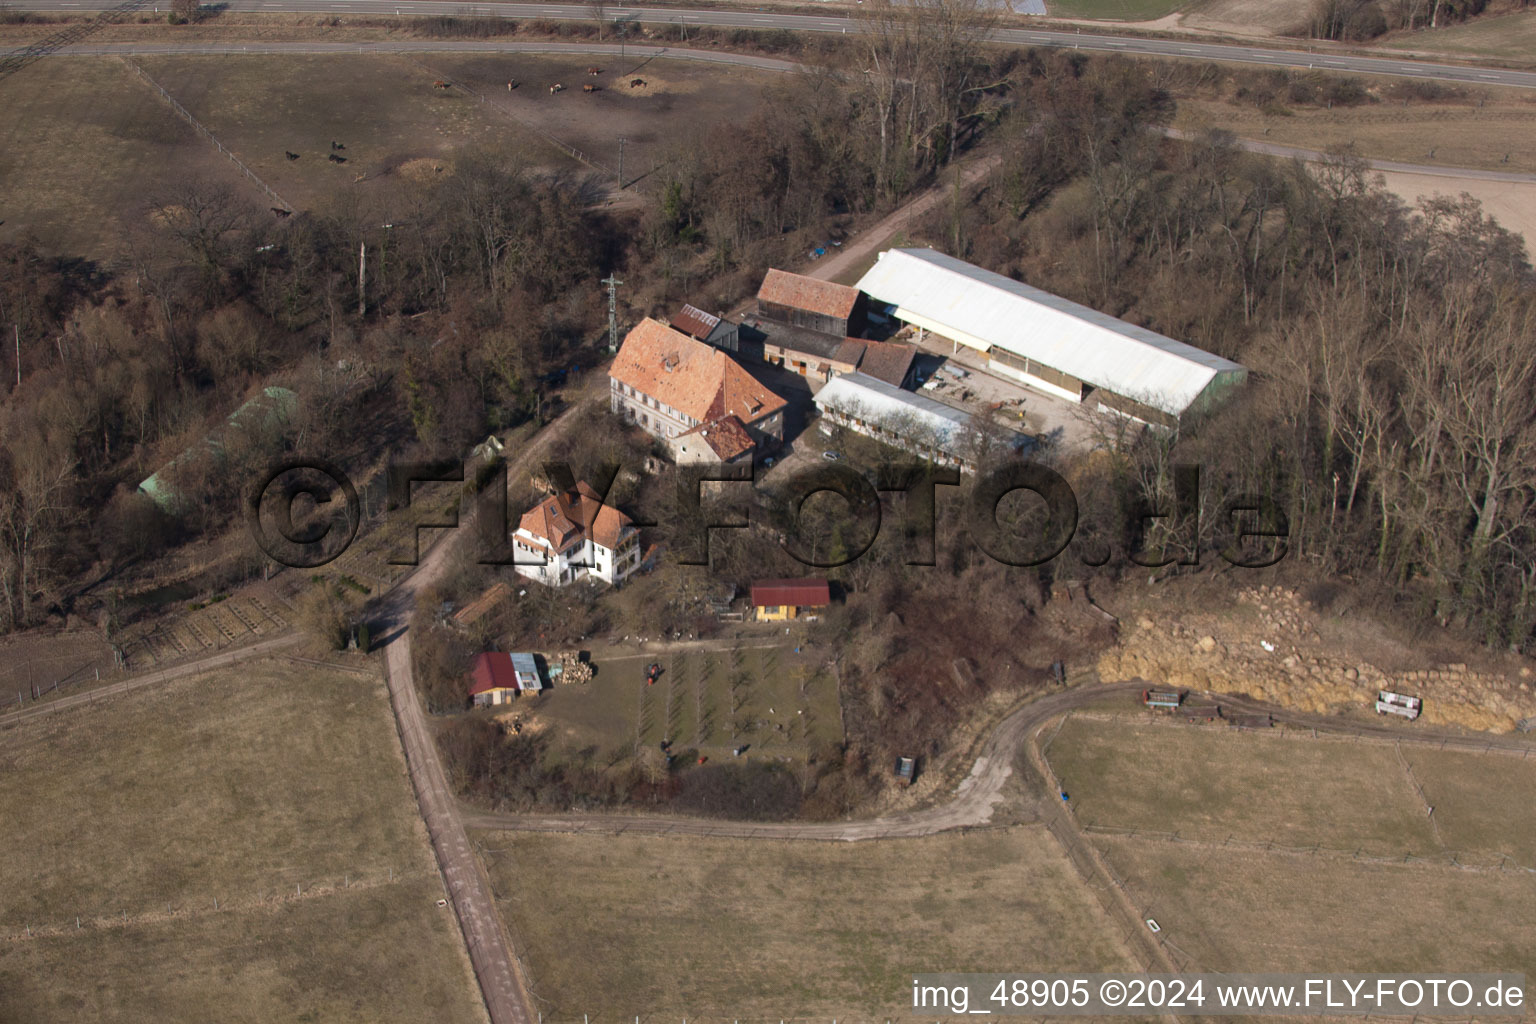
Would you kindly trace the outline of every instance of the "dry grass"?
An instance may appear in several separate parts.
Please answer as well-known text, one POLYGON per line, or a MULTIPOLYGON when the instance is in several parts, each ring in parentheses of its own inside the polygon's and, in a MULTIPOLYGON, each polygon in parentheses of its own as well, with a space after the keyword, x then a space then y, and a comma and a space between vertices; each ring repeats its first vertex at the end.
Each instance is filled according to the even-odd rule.
POLYGON ((1506 59, 1529 66, 1536 51, 1536 11, 1524 11, 1496 17, 1480 18, 1466 24, 1433 30, 1424 30, 1396 35, 1379 45, 1386 48, 1433 53, 1438 52, 1466 56, 1486 56, 1506 59))
POLYGON ((910 1010, 910 971, 1130 970, 1108 922, 1047 833, 1035 828, 874 844, 824 844, 673 838, 487 834, 479 837, 513 928, 521 935, 535 991, 547 1022, 594 1014, 593 1020, 709 1016, 764 1019, 896 1016, 910 1010), (531 884, 530 869, 551 866, 531 884))
MULTIPOLYGON (((1419 164, 1526 172, 1536 164, 1536 101, 1525 97, 1507 98, 1499 95, 1479 107, 1476 102, 1395 104, 1388 102, 1338 109, 1295 108, 1287 113, 1266 113, 1250 107, 1204 100, 1180 99, 1177 126, 1193 130, 1212 125, 1228 129, 1241 137, 1264 142, 1316 150, 1353 145, 1361 156, 1419 164)), ((1456 191, 1451 182, 1445 191, 1456 191)))
POLYGON ((1284 33, 1305 21, 1311 6, 1310 0, 1197 0, 1187 6, 1180 23, 1185 27, 1238 35, 1272 35, 1284 33))
POLYGON ((1435 807, 1434 816, 1442 840, 1449 848, 1508 856, 1526 868, 1536 868, 1536 816, 1514 810, 1512 795, 1536 793, 1536 759, 1520 759, 1503 755, 1405 748, 1404 753, 1430 804, 1435 807))
POLYGON ((113 254, 132 225, 140 224, 147 211, 147 192, 159 185, 168 169, 216 175, 228 168, 226 181, 238 179, 238 172, 208 146, 121 63, 107 59, 55 57, 34 64, 6 81, 7 114, 0 121, 0 219, 0 240, 14 241, 33 231, 47 249, 102 258, 113 254))
POLYGON ((473 1022, 485 1019, 472 983, 453 948, 460 942, 450 911, 436 906, 442 887, 436 879, 417 878, 396 884, 268 906, 117 926, 87 926, 77 932, 9 943, 0 959, 0 1020, 77 1022, 212 1021, 263 1024, 272 1021, 319 1021, 364 1024, 413 1024, 420 1021, 473 1022))
POLYGON ((434 904, 442 889, 404 772, 384 687, 377 681, 266 661, 226 675, 203 676, 16 727, 0 734, 0 819, 6 822, 6 855, 0 870, 0 935, 12 944, 0 970, 0 1020, 286 1019, 421 1020, 434 1010, 442 1020, 477 1020, 477 997, 452 923, 434 904), (237 1018, 211 1009, 238 1006, 237 1018))
POLYGON ((260 56, 143 57, 141 65, 279 194, 304 207, 337 190, 375 183, 411 160, 442 157, 469 143, 513 149, 531 166, 568 166, 567 158, 459 91, 433 88, 437 76, 408 59, 384 55, 260 56), (328 161, 332 140, 345 144, 345 165, 328 161), (299 161, 286 160, 285 151, 299 153, 299 161))
POLYGON ((664 654, 633 653, 633 648, 595 648, 592 658, 596 671, 591 683, 556 686, 535 702, 520 702, 513 711, 534 727, 545 730, 557 749, 569 753, 595 748, 600 758, 629 756, 637 744, 653 746, 668 738, 678 750, 693 748, 710 757, 728 757, 735 746, 750 744, 750 756, 799 759, 842 737, 836 681, 819 653, 795 654, 793 646, 742 647, 737 655, 728 644, 718 649, 686 649, 664 654), (644 681, 647 665, 659 662, 664 670, 656 685, 647 687, 644 681), (732 679, 738 679, 737 703, 733 704, 732 679))
POLYGON ((1475 872, 1440 866, 1374 864, 1293 854, 1265 853, 1101 837, 1095 840, 1137 904, 1163 927, 1162 935, 1189 956, 1188 970, 1395 973, 1435 970, 1536 972, 1536 922, 1525 910, 1536 898, 1536 876, 1523 873, 1475 872))
POLYGON ((1189 0, 1047 0, 1046 7, 1048 14, 1053 17, 1128 21, 1151 21, 1176 12, 1188 6, 1189 0))
POLYGON ((1383 744, 1284 738, 1275 734, 1236 732, 1219 725, 1162 724, 1121 718, 1104 720, 1070 718, 1048 748, 1049 758, 1083 824, 1180 833, 1184 837, 1221 841, 1227 838, 1289 845, 1364 850, 1384 855, 1429 855, 1440 850, 1424 806, 1392 748, 1383 744))
MULTIPOLYGON (((197 56, 137 58, 140 65, 276 192, 298 207, 312 206, 336 192, 391 190, 395 169, 412 160, 440 161, 469 142, 515 150, 530 166, 576 166, 566 156, 460 92, 433 89, 433 75, 398 56, 197 56), (345 165, 327 160, 332 139, 347 145, 345 165), (299 161, 286 160, 285 151, 300 153, 299 161)), ((13 240, 33 230, 48 249, 100 258, 113 256, 130 232, 145 225, 156 190, 178 177, 201 177, 228 184, 260 210, 271 202, 170 109, 153 90, 114 58, 56 57, 33 65, 6 82, 11 112, 0 126, 0 178, 7 186, 0 204, 0 239, 13 240)))

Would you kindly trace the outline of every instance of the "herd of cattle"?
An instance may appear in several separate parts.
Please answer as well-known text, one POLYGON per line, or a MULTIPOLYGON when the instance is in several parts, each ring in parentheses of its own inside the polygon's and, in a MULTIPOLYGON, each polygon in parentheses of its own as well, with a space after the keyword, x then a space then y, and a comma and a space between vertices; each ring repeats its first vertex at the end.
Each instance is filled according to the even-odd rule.
MULTIPOLYGON (((631 89, 645 87, 648 83, 643 78, 631 78, 628 85, 631 89)), ((601 90, 601 86, 594 84, 585 84, 582 88, 583 93, 594 93, 601 90)), ((551 95, 565 90, 563 83, 551 83, 548 88, 551 95)), ((601 75, 604 69, 598 67, 587 67, 587 75, 595 77, 601 75)), ((509 91, 516 89, 521 83, 514 80, 508 82, 507 87, 509 91)))

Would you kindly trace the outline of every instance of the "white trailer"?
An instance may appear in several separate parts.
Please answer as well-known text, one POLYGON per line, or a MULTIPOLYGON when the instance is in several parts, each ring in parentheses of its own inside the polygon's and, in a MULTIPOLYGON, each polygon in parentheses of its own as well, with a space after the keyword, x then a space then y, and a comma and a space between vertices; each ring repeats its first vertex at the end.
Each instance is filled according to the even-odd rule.
POLYGON ((1375 709, 1378 714, 1394 714, 1413 720, 1420 716, 1422 708, 1421 698, 1380 689, 1375 705, 1375 709))

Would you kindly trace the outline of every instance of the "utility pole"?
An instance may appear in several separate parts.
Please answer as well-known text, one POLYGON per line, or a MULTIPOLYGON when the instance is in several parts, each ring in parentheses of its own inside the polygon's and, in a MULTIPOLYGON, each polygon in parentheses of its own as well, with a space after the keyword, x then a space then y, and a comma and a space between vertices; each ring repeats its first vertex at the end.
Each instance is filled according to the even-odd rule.
POLYGON ((619 150, 616 187, 621 190, 624 188, 623 174, 624 152, 625 144, 627 140, 626 137, 621 136, 618 140, 619 144, 619 150))
POLYGON ((618 345, 616 311, 616 288, 624 283, 616 278, 612 273, 600 282, 608 286, 609 314, 609 354, 616 353, 618 345))
POLYGON ((358 314, 361 319, 366 313, 366 242, 361 242, 360 247, 359 270, 359 309, 358 314))
POLYGON ((17 385, 18 390, 21 386, 21 367, 19 347, 19 323, 13 325, 15 336, 16 377, 17 385))

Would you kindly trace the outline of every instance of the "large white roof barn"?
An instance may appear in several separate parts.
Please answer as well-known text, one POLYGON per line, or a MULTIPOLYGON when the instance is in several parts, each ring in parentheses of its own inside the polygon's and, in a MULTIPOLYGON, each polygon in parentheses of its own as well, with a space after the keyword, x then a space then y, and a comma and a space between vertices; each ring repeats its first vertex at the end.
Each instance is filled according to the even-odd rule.
POLYGON ((1248 371, 1242 365, 930 249, 893 249, 884 252, 856 286, 877 303, 892 307, 896 318, 987 354, 991 369, 1069 399, 1095 404, 1146 421, 1171 426, 1187 412, 1203 408, 1243 381, 1248 371))

